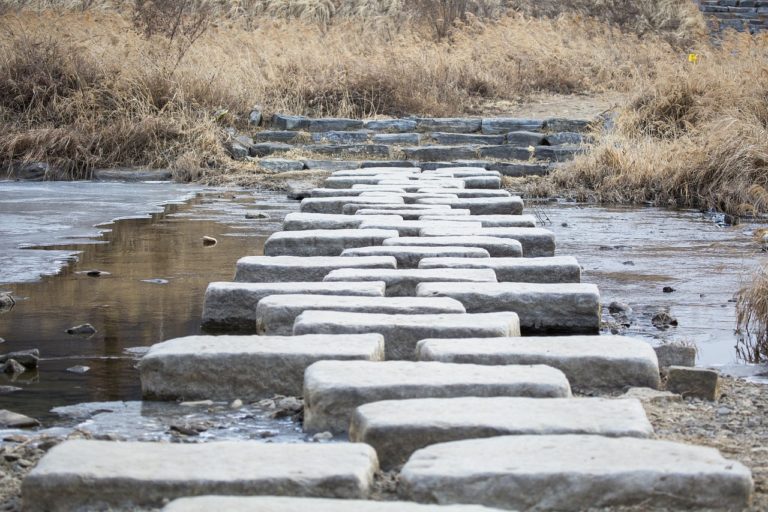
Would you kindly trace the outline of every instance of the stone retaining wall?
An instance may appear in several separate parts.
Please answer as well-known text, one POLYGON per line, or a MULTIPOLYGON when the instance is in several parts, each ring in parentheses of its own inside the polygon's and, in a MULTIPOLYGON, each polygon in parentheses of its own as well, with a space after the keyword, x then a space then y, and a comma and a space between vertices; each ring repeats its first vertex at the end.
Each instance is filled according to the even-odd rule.
POLYGON ((755 32, 768 29, 768 0, 695 0, 704 14, 708 17, 709 24, 715 30, 732 29, 743 31, 755 32))

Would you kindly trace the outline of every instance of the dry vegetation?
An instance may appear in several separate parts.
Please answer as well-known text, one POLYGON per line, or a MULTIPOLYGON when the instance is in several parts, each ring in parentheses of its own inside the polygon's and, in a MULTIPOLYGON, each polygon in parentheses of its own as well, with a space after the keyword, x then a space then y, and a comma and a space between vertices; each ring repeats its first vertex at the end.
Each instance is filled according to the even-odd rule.
POLYGON ((751 281, 739 291, 737 305, 737 319, 739 342, 736 348, 741 359, 751 363, 763 363, 768 361, 768 266, 764 265, 751 277, 751 281))

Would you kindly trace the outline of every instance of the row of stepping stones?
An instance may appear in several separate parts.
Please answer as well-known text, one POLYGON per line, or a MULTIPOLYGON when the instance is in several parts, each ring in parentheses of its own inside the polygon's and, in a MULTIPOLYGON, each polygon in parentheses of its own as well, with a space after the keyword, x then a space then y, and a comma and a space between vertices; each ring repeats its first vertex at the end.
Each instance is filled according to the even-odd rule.
POLYGON ((738 510, 748 505, 754 489, 750 470, 713 449, 658 440, 639 400, 610 397, 628 387, 660 388, 657 354, 645 341, 628 337, 599 335, 600 297, 596 286, 581 282, 581 270, 575 258, 556 255, 554 235, 523 213, 523 200, 500 188, 500 175, 482 168, 448 168, 430 171, 410 167, 339 171, 301 202, 300 211, 286 216, 283 229, 266 240, 263 255, 240 258, 233 282, 210 283, 205 296, 203 322, 205 329, 227 334, 185 337, 155 344, 139 363, 143 396, 149 400, 257 400, 277 394, 304 397, 304 432, 331 432, 339 442, 286 444, 251 441, 180 444, 90 441, 68 441, 52 449, 23 482, 24 510, 41 511, 159 507, 175 512, 219 509, 280 512, 313 510, 398 511, 569 510, 628 505, 738 510), (375 474, 382 469, 398 471, 398 502, 368 501, 375 492, 375 474), (588 391, 589 397, 574 397, 574 391, 588 391))

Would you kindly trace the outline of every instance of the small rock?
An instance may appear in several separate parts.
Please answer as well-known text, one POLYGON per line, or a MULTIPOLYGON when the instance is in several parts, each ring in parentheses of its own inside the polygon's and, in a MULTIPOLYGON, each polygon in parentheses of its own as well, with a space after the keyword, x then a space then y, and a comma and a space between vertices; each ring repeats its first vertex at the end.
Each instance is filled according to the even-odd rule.
POLYGON ((323 432, 317 433, 313 435, 312 440, 314 442, 320 442, 329 441, 333 439, 333 434, 330 432, 327 431, 323 432))
POLYGON ((681 395, 666 391, 660 391, 652 388, 634 387, 628 390, 621 398, 634 398, 644 402, 654 403, 673 402, 678 402, 682 400, 681 395))
POLYGON ((0 311, 6 311, 11 310, 15 306, 16 302, 12 295, 7 292, 0 294, 0 311))
POLYGON ((664 311, 658 311, 652 318, 652 323, 657 329, 664 330, 668 329, 671 326, 677 326, 678 322, 676 318, 672 317, 668 312, 664 311))
POLYGON ((79 374, 83 374, 87 373, 90 369, 90 367, 82 365, 77 365, 66 369, 68 370, 67 371, 72 373, 79 374))
POLYGON ((269 438, 277 436, 277 433, 272 431, 263 431, 259 433, 259 437, 263 439, 269 438))
POLYGON ((631 307, 625 303, 614 301, 609 304, 608 309, 609 309, 609 313, 613 315, 621 313, 628 313, 632 311, 631 307))
POLYGON ((270 416, 275 419, 290 417, 300 417, 303 413, 303 405, 302 401, 294 397, 284 397, 276 400, 276 410, 270 416))
POLYGON ((568 227, 568 223, 566 222, 564 222, 560 225, 563 227, 568 227))
POLYGON ((213 401, 209 400, 204 400, 200 401, 194 401, 182 402, 178 405, 188 407, 213 406, 213 401))
POLYGON ((3 441, 7 442, 11 442, 19 444, 25 443, 29 441, 29 437, 21 435, 15 434, 14 435, 10 435, 3 437, 3 441))
POLYGON ((0 337, 0 344, 4 343, 7 341, 4 338, 0 337))
POLYGON ((270 219, 270 217, 268 214, 261 212, 247 212, 245 216, 246 219, 270 219))
POLYGON ((626 261, 625 261, 621 264, 628 266, 633 266, 635 265, 634 261, 630 260, 626 261))
POLYGON ((156 278, 151 278, 153 279, 148 279, 142 280, 140 281, 146 283, 164 285, 169 283, 170 282, 166 279, 156 278))
POLYGON ((218 243, 217 239, 214 238, 209 236, 204 236, 203 235, 202 240, 204 246, 213 246, 217 244, 218 243))
POLYGON ((662 293, 672 293, 676 291, 673 287, 667 286, 665 286, 662 291, 664 292, 662 293))
POLYGON ((8 394, 22 390, 23 389, 18 387, 12 386, 0 386, 0 395, 8 394))
POLYGON ((313 185, 306 183, 289 183, 287 186, 287 198, 294 200, 301 200, 306 198, 311 197, 311 193, 313 188, 313 185))
POLYGON ((230 404, 230 408, 233 409, 239 409, 243 407, 243 401, 240 399, 236 399, 230 404))
POLYGON ((196 436, 200 434, 196 429, 191 426, 183 424, 173 424, 168 428, 173 432, 177 432, 180 434, 187 436, 196 436))
POLYGON ((65 331, 67 334, 74 335, 93 335, 98 331, 90 324, 87 323, 76 326, 70 328, 65 331))
POLYGON ((39 421, 33 418, 7 410, 3 409, 0 412, 0 428, 26 428, 35 427, 40 425, 39 421))
POLYGON ((18 351, 0 355, 0 364, 10 359, 14 359, 15 360, 26 368, 30 369, 38 367, 39 355, 39 349, 31 349, 29 350, 18 351))
POLYGON ((26 370, 26 368, 14 359, 7 359, 0 367, 0 373, 10 374, 15 375, 24 373, 26 370))
POLYGON ((719 416, 724 416, 729 415, 733 412, 730 408, 726 407, 721 407, 716 410, 716 414, 719 416))
POLYGON ((654 347, 659 363, 659 367, 679 366, 690 367, 694 367, 697 353, 696 347, 684 345, 677 343, 670 343, 654 347))
POLYGON ((254 107, 249 114, 249 119, 248 123, 253 126, 259 126, 261 123, 263 118, 262 109, 259 107, 254 107))
POLYGON ((672 392, 680 394, 687 397, 699 398, 712 401, 719 399, 719 393, 720 379, 717 371, 699 368, 691 368, 679 366, 672 366, 667 369, 667 389, 672 392))

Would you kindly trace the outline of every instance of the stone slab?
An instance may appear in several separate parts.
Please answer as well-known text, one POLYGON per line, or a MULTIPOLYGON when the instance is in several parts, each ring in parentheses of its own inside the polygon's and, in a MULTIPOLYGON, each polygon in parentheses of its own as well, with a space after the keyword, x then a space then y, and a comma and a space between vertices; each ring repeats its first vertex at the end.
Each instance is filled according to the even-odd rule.
POLYGON ((537 221, 535 216, 531 215, 474 215, 464 218, 449 218, 436 212, 423 215, 419 220, 442 221, 449 220, 453 222, 480 222, 483 227, 536 227, 537 221))
POLYGON ((510 193, 505 190, 482 189, 472 188, 468 188, 457 190, 453 190, 447 191, 441 188, 434 188, 431 187, 427 188, 420 188, 417 192, 424 193, 448 193, 457 195, 460 198, 476 198, 499 197, 510 197, 510 193))
POLYGON ((373 142, 381 144, 402 145, 419 145, 421 138, 419 133, 387 133, 385 134, 375 134, 373 137, 373 142))
POLYGON ((332 176, 324 180, 323 183, 326 188, 345 189, 350 189, 353 185, 358 184, 377 185, 383 178, 379 175, 356 175, 352 176, 332 176))
POLYGON ((458 363, 503 365, 514 364, 545 364, 559 369, 565 373, 574 388, 623 390, 627 387, 637 387, 660 388, 659 366, 655 353, 649 343, 635 337, 609 336, 582 336, 540 337, 452 340, 422 340, 417 347, 417 355, 420 360, 458 363))
MULTIPOLYGON (((476 259, 480 258, 489 259, 490 255, 487 250, 475 247, 460 247, 442 246, 438 247, 416 246, 374 246, 362 248, 348 249, 342 253, 341 257, 391 256, 396 258, 398 269, 419 268, 420 262, 426 259, 432 260, 451 259, 476 259)), ((439 267, 428 267, 423 268, 441 268, 439 267)))
POLYGON ((308 282, 320 282, 331 271, 342 268, 369 268, 396 269, 396 259, 384 256, 359 258, 351 260, 337 256, 300 257, 296 256, 249 256, 239 259, 236 265, 235 281, 255 283, 308 282))
POLYGON ((306 168, 312 170, 319 170, 332 171, 347 170, 359 167, 361 162, 349 160, 329 160, 305 159, 303 161, 306 168))
POLYGON ((462 304, 452 299, 444 298, 435 299, 412 297, 371 297, 349 296, 287 295, 277 295, 262 299, 257 305, 257 326, 259 334, 278 336, 292 336, 295 319, 306 310, 352 312, 382 314, 437 314, 448 313, 459 314, 467 312, 462 304))
MULTIPOLYGON (((375 229, 394 230, 398 231, 399 236, 410 237, 421 236, 421 231, 428 228, 433 229, 444 229, 449 230, 454 228, 455 224, 449 221, 404 220, 391 222, 378 220, 380 216, 375 216, 377 219, 363 222, 358 229, 375 229)), ((483 225, 479 222, 467 222, 460 225, 463 226, 468 226, 467 229, 481 229, 483 225)), ((370 217, 369 215, 361 214, 360 217, 370 217)), ((471 216, 466 217, 471 218, 471 216)))
POLYGON ((341 214, 345 205, 350 204, 382 204, 403 203, 402 198, 394 195, 393 196, 361 198, 357 196, 318 198, 311 197, 302 200, 300 208, 300 211, 306 213, 320 213, 341 214))
POLYGON ((252 441, 223 441, 212 443, 155 443, 70 440, 53 447, 23 481, 22 494, 25 512, 62 512, 89 510, 156 508, 175 498, 200 495, 263 495, 279 493, 284 495, 354 499, 367 498, 371 491, 373 476, 379 465, 372 447, 362 444, 274 444, 252 441))
POLYGON ((546 163, 505 162, 496 162, 490 165, 491 169, 499 171, 503 176, 514 177, 537 176, 546 176, 550 171, 553 165, 546 163))
POLYGON ((234 331, 256 333, 256 310, 258 302, 265 297, 272 295, 291 294, 345 295, 383 297, 385 293, 385 282, 360 282, 352 283, 330 282, 292 282, 268 283, 212 282, 208 285, 204 300, 202 319, 203 328, 207 331, 234 331))
POLYGON ((493 197, 471 198, 459 198, 458 200, 446 199, 421 199, 416 204, 449 205, 453 208, 460 209, 469 209, 472 215, 518 215, 522 214, 524 205, 522 199, 518 196, 513 196, 509 197, 493 197))
POLYGON ((417 128, 420 131, 430 132, 461 133, 471 133, 480 131, 482 120, 474 118, 416 118, 417 128))
POLYGON ((396 133, 409 132, 415 130, 417 126, 416 120, 408 119, 383 119, 379 120, 370 120, 364 121, 363 128, 374 131, 396 133))
POLYGON ((430 193, 412 192, 403 194, 402 196, 406 204, 415 204, 419 199, 432 198, 442 198, 457 199, 459 196, 456 194, 450 192, 434 193, 430 193))
POLYGON ((403 221, 402 217, 394 215, 386 215, 363 218, 351 215, 337 214, 318 214, 297 212, 293 212, 286 216, 283 223, 283 231, 289 231, 343 229, 358 229, 363 222, 381 222, 394 223, 403 221))
POLYGON ((459 178, 474 176, 491 176, 500 177, 499 172, 486 170, 485 164, 482 166, 460 166, 452 165, 424 172, 423 176, 437 175, 442 176, 446 175, 459 178))
POLYGON ((478 134, 456 133, 434 132, 429 135, 437 144, 444 145, 476 144, 483 145, 492 145, 503 144, 505 140, 504 135, 488 135, 478 134))
POLYGON ((418 179, 405 180, 401 178, 394 178, 384 177, 378 180, 378 184, 382 186, 390 186, 404 189, 407 192, 417 192, 421 189, 427 187, 432 188, 455 189, 461 189, 466 187, 466 182, 462 179, 437 178, 431 179, 420 178, 418 179))
POLYGON ((472 189, 501 189, 502 183, 501 178, 494 176, 469 176, 460 179, 465 183, 465 188, 472 189))
POLYGON ((391 297, 412 297, 416 295, 418 285, 425 282, 478 283, 496 283, 496 273, 491 269, 458 269, 447 272, 443 269, 365 269, 344 268, 331 271, 324 279, 325 282, 335 282, 382 281, 386 283, 386 296, 391 297))
POLYGON ((418 176, 420 173, 420 168, 412 166, 400 167, 374 167, 368 166, 363 168, 342 170, 331 173, 333 177, 375 176, 384 175, 404 177, 418 176))
POLYGON ((571 396, 570 388, 564 375, 558 370, 544 366, 486 366, 404 361, 371 362, 359 361, 319 361, 306 370, 304 390, 305 406, 304 431, 321 431, 344 432, 348 430, 352 416, 356 408, 364 404, 386 400, 396 400, 416 398, 436 398, 514 396, 542 398, 566 398, 571 396))
POLYGON ((416 451, 400 473, 400 493, 403 498, 420 502, 441 503, 475 503, 507 509, 577 511, 605 507, 637 505, 646 511, 662 506, 673 510, 710 508, 741 510, 749 503, 753 488, 750 471, 740 463, 723 458, 716 449, 656 440, 580 435, 556 436, 507 436, 438 444, 416 451))
POLYGON ((387 239, 399 236, 398 232, 393 230, 359 229, 341 229, 335 230, 286 231, 273 233, 264 243, 264 255, 269 256, 338 256, 347 248, 381 245, 387 239))
MULTIPOLYGON (((520 131, 513 131, 506 134, 506 143, 518 147, 538 146, 545 144, 545 136, 542 132, 520 131)), ((502 144, 502 142, 496 144, 502 144)))
POLYGON ((385 354, 387 360, 416 360, 416 345, 420 340, 429 338, 506 337, 519 335, 518 319, 514 313, 473 315, 465 314, 395 315, 337 312, 330 314, 325 311, 309 311, 302 313, 296 320, 294 326, 294 335, 311 334, 342 334, 379 333, 385 336, 385 354))
POLYGON ((487 134, 504 134, 515 131, 533 131, 542 130, 544 126, 544 121, 539 119, 511 118, 486 118, 482 120, 481 129, 482 133, 487 134))
POLYGON ((379 334, 290 336, 290 331, 287 336, 192 336, 174 339, 153 345, 139 363, 143 399, 158 400, 257 400, 278 395, 301 396, 304 372, 309 365, 321 360, 361 360, 380 361, 384 359, 384 338, 379 334))
POLYGON ((430 211, 439 212, 443 215, 464 216, 470 216, 469 210, 449 209, 434 209, 426 210, 411 208, 409 207, 418 205, 405 205, 410 208, 396 209, 383 209, 371 204, 369 208, 356 208, 355 214, 362 216, 379 216, 389 214, 400 216, 406 221, 418 221, 425 211, 430 211))
POLYGON ((438 161, 442 160, 473 159, 478 157, 478 146, 474 145, 455 146, 445 145, 427 145, 423 146, 413 146, 400 148, 408 160, 429 161, 434 160, 438 161))
POLYGON ((368 443, 376 450, 382 469, 389 470, 404 464, 416 450, 435 444, 453 441, 509 435, 549 435, 584 434, 614 437, 635 437, 646 438, 653 435, 653 429, 639 400, 623 400, 599 398, 554 398, 544 399, 520 397, 454 398, 437 398, 383 401, 365 404, 357 408, 352 417, 349 434, 350 441, 368 443))
MULTIPOLYGON (((449 205, 434 205, 410 204, 400 203, 396 201, 375 203, 366 203, 365 200, 371 198, 368 196, 361 196, 358 202, 345 204, 342 209, 342 213, 346 215, 354 215, 357 211, 365 209, 387 210, 406 211, 417 210, 438 211, 442 214, 450 214, 451 209, 449 205)), ((385 214, 396 215, 392 213, 385 214)), ((467 211, 466 215, 470 214, 467 211)))
POLYGON ((492 258, 478 262, 475 258, 424 258, 419 264, 419 268, 443 268, 447 269, 470 268, 489 268, 495 271, 499 282, 555 283, 579 283, 581 279, 581 268, 576 258, 567 256, 539 258, 492 258))
MULTIPOLYGON (((368 190, 348 189, 320 188, 311 189, 311 197, 344 197, 359 196, 368 190)), ((395 187, 382 187, 375 190, 382 194, 387 194, 395 196, 405 194, 405 190, 395 187)))
POLYGON ((512 227, 490 228, 474 228, 463 225, 456 225, 452 227, 426 227, 420 231, 419 236, 425 237, 436 236, 486 236, 498 238, 509 238, 521 242, 524 257, 550 257, 554 256, 556 246, 554 232, 543 228, 525 228, 512 227))
POLYGON ((442 247, 446 246, 465 247, 475 247, 485 249, 489 253, 491 257, 522 257, 522 246, 518 241, 511 239, 476 236, 466 236, 464 237, 399 237, 384 241, 383 246, 409 246, 442 247))

